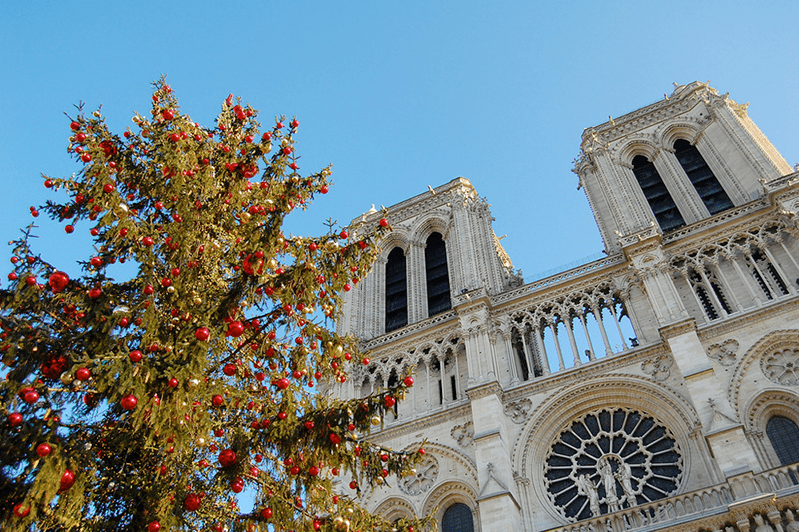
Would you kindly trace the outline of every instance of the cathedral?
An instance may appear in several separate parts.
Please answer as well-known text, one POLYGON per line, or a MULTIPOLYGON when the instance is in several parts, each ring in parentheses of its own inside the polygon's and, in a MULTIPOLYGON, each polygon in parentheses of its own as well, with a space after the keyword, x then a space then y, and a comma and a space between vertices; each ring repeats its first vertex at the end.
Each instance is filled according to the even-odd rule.
MULTIPOLYGON (((347 398, 365 396, 392 384, 405 373, 414 373, 415 385, 371 437, 380 444, 413 452, 426 442, 424 460, 410 475, 368 490, 362 495, 365 507, 392 520, 433 513, 442 532, 609 532, 658 530, 704 532, 799 532, 799 177, 748 116, 747 107, 701 82, 678 86, 662 100, 584 131, 574 169, 603 239, 606 257, 542 279, 524 280, 494 234, 489 206, 467 179, 459 178, 389 208, 387 217, 394 230, 381 243, 381 253, 372 270, 346 297, 338 332, 355 335, 370 352, 371 363, 356 370, 335 392, 347 398)), ((374 226, 381 214, 372 210, 352 220, 354 234, 374 226)))

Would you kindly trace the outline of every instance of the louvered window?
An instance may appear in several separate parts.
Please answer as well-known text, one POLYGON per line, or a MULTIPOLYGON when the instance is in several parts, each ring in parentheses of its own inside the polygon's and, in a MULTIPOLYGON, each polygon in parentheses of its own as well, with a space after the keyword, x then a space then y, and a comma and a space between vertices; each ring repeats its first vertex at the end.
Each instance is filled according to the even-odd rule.
POLYGON ((466 505, 462 503, 456 503, 446 510, 442 519, 441 528, 442 532, 474 532, 473 516, 470 508, 466 505))
POLYGON ((686 140, 680 139, 674 143, 675 154, 680 164, 711 215, 716 214, 734 206, 729 197, 697 148, 686 140))
POLYGON ((451 305, 446 246, 441 234, 434 232, 428 238, 426 243, 425 254, 428 312, 430 317, 450 309, 451 305))
POLYGON ((799 427, 791 420, 782 416, 774 416, 767 422, 766 432, 781 465, 785 465, 792 464, 799 461, 799 427))
POLYGON ((662 180, 653 163, 643 156, 639 155, 632 160, 633 172, 654 215, 663 232, 671 231, 683 226, 685 222, 668 190, 662 180))
POLYGON ((386 318, 385 331, 389 332, 404 326, 408 324, 407 281, 407 271, 405 254, 401 248, 396 247, 389 254, 386 269, 386 318))

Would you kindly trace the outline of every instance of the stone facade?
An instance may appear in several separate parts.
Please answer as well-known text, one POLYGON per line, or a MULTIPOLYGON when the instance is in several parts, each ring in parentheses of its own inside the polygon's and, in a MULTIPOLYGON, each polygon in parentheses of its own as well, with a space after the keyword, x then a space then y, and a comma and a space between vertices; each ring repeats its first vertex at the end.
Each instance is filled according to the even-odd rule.
MULTIPOLYGON (((415 450, 426 439, 426 460, 413 475, 364 493, 366 507, 392 518, 434 512, 440 523, 451 508, 466 505, 475 529, 483 532, 668 530, 765 532, 799 531, 799 463, 799 428, 799 178, 746 114, 746 108, 702 83, 679 86, 666 99, 585 131, 575 169, 603 236, 607 257, 541 280, 524 283, 493 232, 488 205, 462 177, 389 208, 387 218, 394 227, 372 272, 347 295, 339 331, 360 337, 372 361, 335 390, 346 398, 368 395, 411 371, 417 383, 373 438, 396 449, 415 450), (437 233, 445 244, 450 307, 432 306, 432 278, 441 287, 442 272, 431 273, 425 247, 437 233), (398 257, 405 263, 390 265, 392 289, 387 297, 387 264, 398 257), (388 311, 400 316, 400 326, 386 321, 388 311)), ((380 215, 372 210, 351 222, 353 234, 373 225, 380 215)))

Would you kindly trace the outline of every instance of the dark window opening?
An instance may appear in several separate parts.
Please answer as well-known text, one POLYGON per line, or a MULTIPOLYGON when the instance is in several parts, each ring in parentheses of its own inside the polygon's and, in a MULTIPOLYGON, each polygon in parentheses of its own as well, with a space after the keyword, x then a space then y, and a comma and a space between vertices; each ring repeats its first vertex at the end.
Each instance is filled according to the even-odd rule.
POLYGON ((696 286, 695 289, 697 295, 709 320, 716 320, 719 316, 708 295, 707 292, 703 286, 696 286))
POLYGON ((456 503, 448 508, 445 512, 442 519, 441 528, 441 532, 474 532, 473 516, 470 508, 466 505, 462 503, 456 503))
POLYGON ((442 380, 438 380, 439 403, 439 405, 443 404, 443 387, 442 380))
POLYGON ((639 155, 632 159, 633 172, 654 215, 663 232, 671 231, 684 226, 685 222, 675 203, 653 163, 643 156, 639 155))
POLYGON ((516 336, 514 333, 513 345, 521 370, 521 380, 524 381, 528 380, 529 376, 529 369, 524 351, 522 342, 520 336, 516 336))
POLYGON ((675 154, 680 164, 711 215, 721 212, 734 206, 729 197, 696 147, 684 139, 679 139, 674 144, 675 154))
POLYGON ((396 246, 389 254, 386 269, 386 318, 385 331, 389 332, 404 326, 408 324, 406 258, 402 249, 396 246))
POLYGON ((782 466, 799 462, 799 427, 791 420, 782 416, 774 416, 769 419, 766 429, 766 432, 773 448, 782 466))
POLYGON ((724 310, 727 314, 731 314, 730 307, 720 285, 714 282, 710 282, 711 286, 719 302, 724 310))
POLYGON ((455 401, 458 399, 457 392, 456 381, 456 377, 451 375, 450 379, 451 391, 452 396, 452 400, 455 401))
POLYGON ((425 254, 428 312, 429 317, 451 309, 451 305, 446 246, 440 233, 434 232, 428 238, 426 243, 425 254))

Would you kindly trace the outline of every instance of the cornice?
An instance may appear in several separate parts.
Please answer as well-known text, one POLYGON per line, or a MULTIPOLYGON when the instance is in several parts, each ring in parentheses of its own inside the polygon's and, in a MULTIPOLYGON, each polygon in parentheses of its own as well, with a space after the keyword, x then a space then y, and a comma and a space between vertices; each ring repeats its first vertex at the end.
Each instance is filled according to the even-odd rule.
POLYGON ((440 425, 449 425, 457 421, 464 419, 471 420, 471 405, 467 402, 461 405, 455 406, 431 415, 426 415, 422 418, 398 423, 382 430, 378 432, 371 432, 366 438, 377 443, 383 443, 396 438, 407 436, 411 434, 424 433, 425 429, 440 425))
POLYGON ((660 329, 660 334, 664 341, 666 341, 675 337, 688 333, 697 329, 695 320, 692 318, 688 318, 672 324, 665 326, 660 329))
POLYGON ((470 388, 466 392, 470 400, 473 401, 492 395, 494 395, 501 399, 502 397, 502 387, 495 381, 489 383, 470 388))

